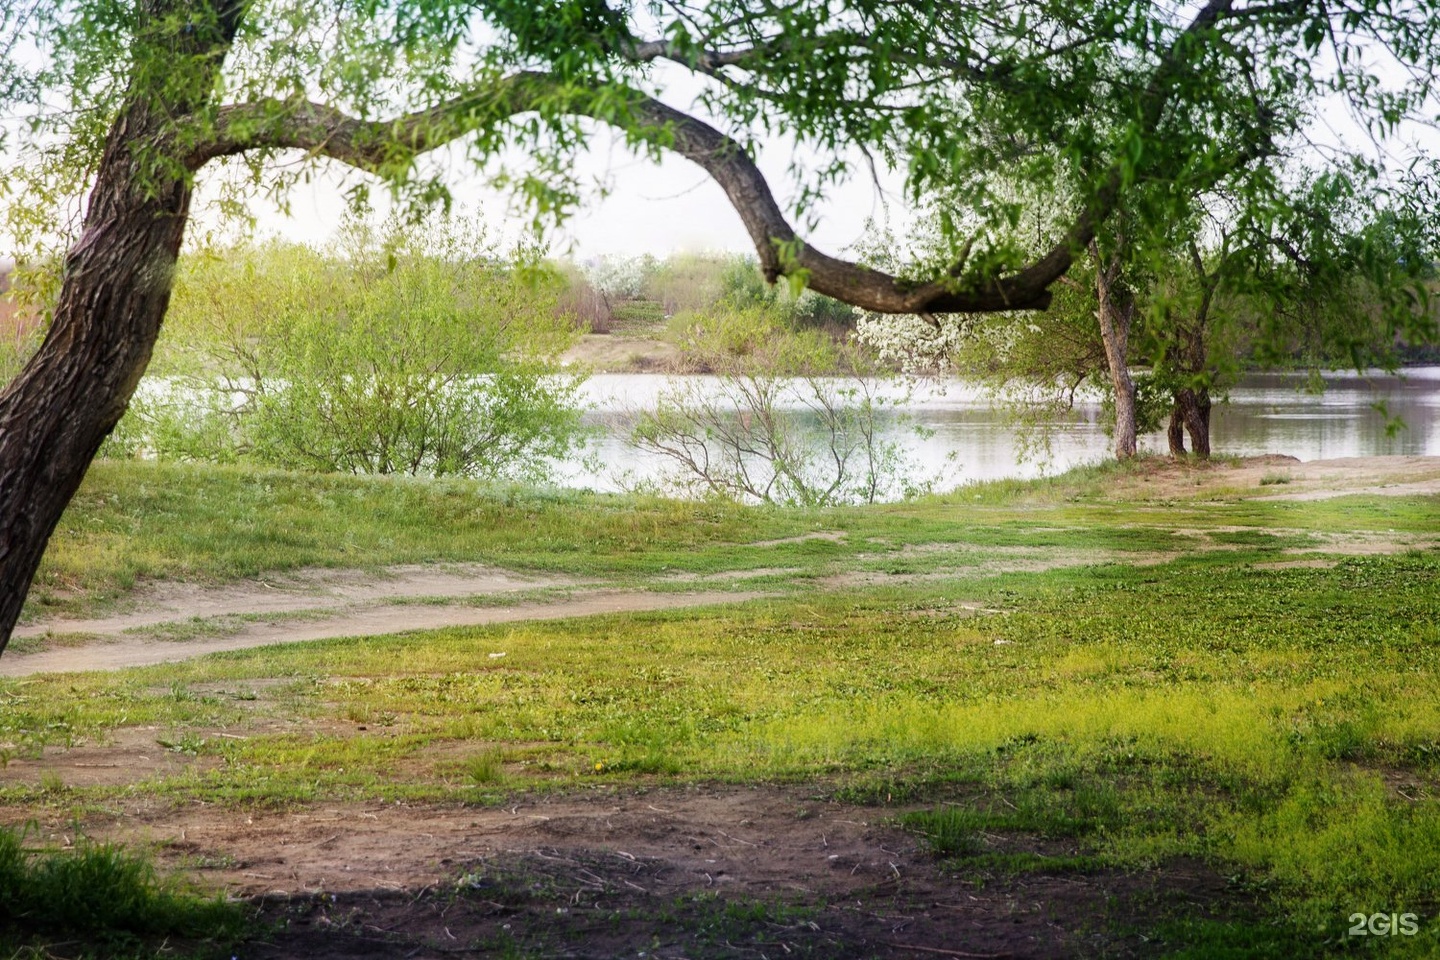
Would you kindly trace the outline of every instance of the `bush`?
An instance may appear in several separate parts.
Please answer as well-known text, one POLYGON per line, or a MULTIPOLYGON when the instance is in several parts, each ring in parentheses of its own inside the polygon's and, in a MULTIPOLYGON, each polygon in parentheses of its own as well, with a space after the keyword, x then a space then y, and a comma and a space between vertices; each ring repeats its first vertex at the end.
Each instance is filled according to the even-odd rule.
POLYGON ((44 261, 24 267, 0 268, 0 389, 9 383, 39 347, 47 328, 51 309, 58 291, 59 271, 55 261, 44 261))
POLYGON ((338 248, 324 251, 288 244, 233 248, 191 258, 179 279, 157 370, 169 376, 145 385, 111 442, 110 452, 223 462, 244 459, 293 468, 356 473, 460 474, 487 479, 527 479, 542 474, 549 459, 565 456, 582 439, 574 396, 580 380, 559 370, 555 358, 576 336, 573 323, 553 310, 561 282, 552 273, 505 264, 489 254, 481 236, 449 220, 418 229, 392 225, 382 234, 354 227, 338 248))
POLYGON ((663 485, 689 495, 706 494, 739 500, 816 506, 876 500, 919 492, 927 486, 916 481, 899 444, 881 436, 887 420, 904 420, 888 409, 903 404, 905 397, 883 397, 879 390, 886 381, 853 343, 838 343, 818 330, 791 331, 768 310, 750 309, 677 317, 679 343, 693 362, 715 373, 713 378, 679 378, 663 391, 655 407, 638 415, 631 440, 640 450, 672 460, 674 468, 663 485))

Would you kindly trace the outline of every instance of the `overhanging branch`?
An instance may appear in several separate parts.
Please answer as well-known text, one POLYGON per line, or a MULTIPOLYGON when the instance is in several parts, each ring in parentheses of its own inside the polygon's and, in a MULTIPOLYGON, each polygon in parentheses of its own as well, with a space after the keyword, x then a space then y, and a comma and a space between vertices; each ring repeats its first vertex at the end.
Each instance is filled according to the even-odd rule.
MULTIPOLYGON (((271 101, 222 107, 208 136, 199 136, 187 160, 194 171, 212 159, 259 149, 302 149, 385 177, 403 176, 418 156, 474 132, 490 129, 518 115, 535 111, 583 116, 620 126, 630 135, 678 153, 705 169, 726 193, 753 241, 768 280, 802 272, 811 289, 867 310, 903 314, 977 313, 1047 308, 1051 298, 1049 287, 1069 270, 1077 252, 1093 242, 1098 228, 1118 204, 1123 178, 1119 164, 1111 165, 1101 188, 1062 239, 1033 263, 1014 274, 976 278, 950 277, 919 284, 825 254, 801 241, 780 209, 767 182, 742 145, 710 125, 638 91, 624 91, 620 108, 613 88, 601 93, 565 85, 546 73, 522 71, 427 109, 385 121, 364 121, 327 106, 307 101, 271 101)), ((1142 133, 1153 134, 1160 122, 1171 85, 1190 57, 1198 37, 1232 14, 1233 0, 1209 0, 1171 46, 1141 95, 1142 133)), ((643 52, 661 57, 670 51, 657 47, 643 52)))
POLYGON ((613 123, 624 122, 629 133, 678 153, 705 169, 722 188, 750 234, 768 280, 804 270, 809 288, 864 309, 884 313, 952 313, 1045 308, 1049 301, 1048 285, 1069 267, 1069 250, 1057 250, 1017 275, 990 281, 977 289, 960 289, 954 277, 921 285, 827 255, 801 241, 779 207, 765 179, 741 144, 709 125, 639 92, 631 92, 622 118, 596 96, 564 87, 545 73, 520 73, 426 110, 383 121, 362 121, 332 107, 307 101, 266 101, 222 107, 213 126, 214 133, 189 152, 188 165, 195 171, 212 159, 260 149, 299 149, 384 176, 401 175, 418 156, 478 130, 541 107, 613 123))

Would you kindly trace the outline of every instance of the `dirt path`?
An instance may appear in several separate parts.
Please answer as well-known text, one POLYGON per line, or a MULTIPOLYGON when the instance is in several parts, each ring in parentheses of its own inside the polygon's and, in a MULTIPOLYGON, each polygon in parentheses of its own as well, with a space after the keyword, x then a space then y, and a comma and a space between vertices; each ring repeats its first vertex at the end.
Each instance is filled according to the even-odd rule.
MULTIPOLYGON (((144 584, 133 593, 126 611, 101 618, 45 621, 16 629, 12 646, 0 659, 0 676, 20 676, 43 672, 112 669, 180 660, 220 651, 345 636, 374 636, 408 630, 669 609, 751 599, 765 594, 722 589, 733 579, 783 571, 758 569, 666 578, 664 593, 558 576, 525 575, 477 564, 405 565, 380 571, 310 569, 262 580, 211 586, 171 582, 144 584), (683 584, 688 593, 669 592, 683 584)), ((1202 464, 1155 461, 1115 482, 1108 495, 1121 499, 1164 502, 1188 498, 1311 500, 1352 494, 1395 495, 1440 495, 1440 457, 1371 457, 1302 462, 1289 457, 1267 456, 1202 464)), ((923 544, 905 548, 910 553, 946 554, 946 562, 932 572, 914 575, 829 569, 818 583, 830 589, 1112 562, 1142 565, 1169 562, 1179 554, 1084 552, 1021 546, 976 548, 962 544, 923 544)), ((1327 534, 1313 547, 1291 549, 1287 553, 1361 554, 1435 548, 1440 541, 1435 535, 1327 534)), ((750 545, 759 549, 810 539, 844 541, 844 531, 827 531, 750 545)), ((1194 530, 1195 550, 1232 549, 1205 536, 1225 529, 1194 530)), ((876 559, 862 553, 856 562, 876 559)))
MULTIPOLYGON (((985 853, 1034 856, 1035 869, 976 880, 958 879, 892 821, 898 810, 839 804, 808 788, 699 786, 591 791, 565 796, 534 796, 494 808, 355 803, 276 811, 134 805, 83 825, 90 837, 149 846, 163 867, 189 873, 205 885, 256 898, 266 916, 285 925, 238 953, 260 958, 429 957, 454 954, 505 955, 500 946, 524 947, 513 955, 660 958, 806 956, 844 957, 995 956, 1026 958, 1154 955, 1162 951, 1130 928, 1184 905, 1213 903, 1224 893, 1224 880, 1200 864, 1173 864, 1143 873, 1044 867, 1044 858, 1073 856, 1074 844, 985 835, 985 853)), ((45 839, 62 845, 75 839, 72 818, 42 814, 45 839)))
POLYGON ((752 599, 762 594, 751 591, 650 592, 636 589, 617 589, 556 577, 529 577, 478 565, 448 565, 441 567, 407 566, 381 572, 309 570, 269 580, 214 586, 167 582, 146 585, 135 592, 133 611, 97 619, 48 621, 15 630, 16 647, 0 658, 0 676, 23 676, 42 672, 107 670, 187 659, 215 652, 346 636, 375 636, 409 630, 670 609, 752 599), (27 640, 41 649, 26 652, 27 640))

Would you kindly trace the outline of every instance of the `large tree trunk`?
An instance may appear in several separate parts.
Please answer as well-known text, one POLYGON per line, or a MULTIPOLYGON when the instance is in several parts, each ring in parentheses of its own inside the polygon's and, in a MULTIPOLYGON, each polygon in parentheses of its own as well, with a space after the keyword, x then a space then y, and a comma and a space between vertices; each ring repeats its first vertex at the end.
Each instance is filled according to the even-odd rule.
POLYGON ((132 49, 142 86, 130 90, 110 130, 97 168, 80 239, 68 253, 50 330, 36 355, 0 395, 0 653, 4 650, 51 535, 100 446, 125 411, 152 354, 168 306, 176 262, 189 212, 191 185, 171 138, 173 118, 194 110, 214 95, 216 75, 238 28, 246 0, 216 0, 211 5, 184 0, 147 0, 141 3, 132 49), (163 74, 149 76, 159 61, 168 65, 163 74))
POLYGON ((118 119, 98 172, 81 238, 67 256, 62 286, 50 331, 37 354, 0 396, 0 652, 4 649, 51 534, 104 439, 122 416, 150 358, 168 305, 175 264, 188 213, 190 190, 180 181, 151 196, 139 187, 125 131, 144 121, 143 111, 134 108, 118 119))
POLYGON ((1199 458, 1208 459, 1210 455, 1210 422, 1211 404, 1207 387, 1187 388, 1177 391, 1177 408, 1181 412, 1185 428, 1190 436, 1192 453, 1199 458))
POLYGON ((1186 453, 1184 436, 1187 431, 1190 436, 1192 453, 1200 459, 1208 459, 1211 453, 1210 440, 1210 426, 1211 402, 1207 388, 1187 388, 1174 391, 1174 403, 1168 428, 1170 455, 1182 458, 1186 453))
POLYGON ((1169 454, 1176 458, 1185 456, 1186 452, 1184 437, 1185 431, 1185 417, 1181 402, 1177 395, 1171 412, 1167 432, 1169 454))
POLYGON ((1121 263, 1120 255, 1116 253, 1107 261, 1102 258, 1097 244, 1091 243, 1091 252, 1096 270, 1097 313, 1114 392, 1115 406, 1114 440, 1116 458, 1123 460, 1133 457, 1137 451, 1136 388, 1128 367, 1128 337, 1132 325, 1135 307, 1133 299, 1119 278, 1121 263))
MULTIPOLYGON (((1208 350, 1205 337, 1214 285, 1212 280, 1206 289, 1200 310, 1192 322, 1178 325, 1175 334, 1177 342, 1174 357, 1176 372, 1190 384, 1173 391, 1174 405, 1169 429, 1171 455, 1182 456, 1185 452, 1181 429, 1189 433, 1192 453, 1198 458, 1208 459, 1210 455, 1210 424, 1211 402, 1208 390, 1208 350)), ((1197 251, 1195 258, 1198 271, 1204 276, 1197 251)))

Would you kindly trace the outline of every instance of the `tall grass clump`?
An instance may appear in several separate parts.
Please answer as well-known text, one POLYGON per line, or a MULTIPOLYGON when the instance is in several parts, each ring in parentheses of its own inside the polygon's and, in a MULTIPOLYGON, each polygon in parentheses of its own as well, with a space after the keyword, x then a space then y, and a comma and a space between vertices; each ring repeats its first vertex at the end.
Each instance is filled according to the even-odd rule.
POLYGON ((70 851, 36 851, 25 847, 26 832, 0 829, 0 951, 60 938, 73 948, 78 942, 107 956, 144 955, 143 945, 146 940, 177 937, 213 941, 239 937, 247 922, 242 906, 189 892, 158 876, 150 862, 109 844, 83 842, 70 851))

